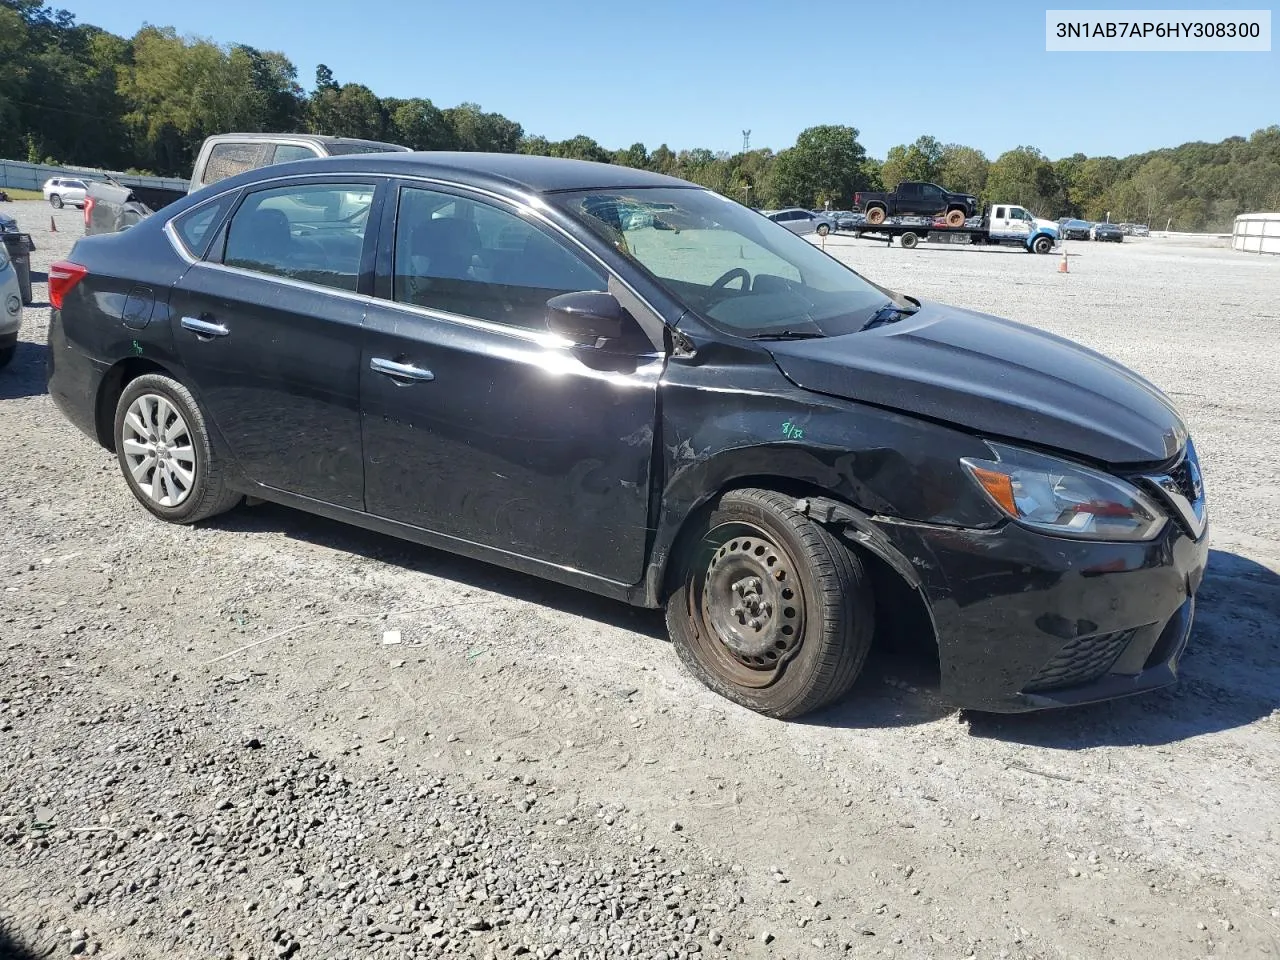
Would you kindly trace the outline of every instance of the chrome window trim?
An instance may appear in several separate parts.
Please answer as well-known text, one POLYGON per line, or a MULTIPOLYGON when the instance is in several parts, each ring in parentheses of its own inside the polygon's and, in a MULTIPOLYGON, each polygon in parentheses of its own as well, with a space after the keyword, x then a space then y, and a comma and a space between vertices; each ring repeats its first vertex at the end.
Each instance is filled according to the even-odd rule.
MULTIPOLYGON (((527 342, 543 345, 552 334, 548 331, 508 325, 412 304, 393 301, 325 285, 209 261, 196 261, 199 266, 235 275, 282 284, 311 292, 327 293, 370 306, 395 309, 431 320, 453 324, 491 333, 503 335, 527 342)), ((660 358, 666 355, 660 352, 634 354, 638 358, 660 358)))

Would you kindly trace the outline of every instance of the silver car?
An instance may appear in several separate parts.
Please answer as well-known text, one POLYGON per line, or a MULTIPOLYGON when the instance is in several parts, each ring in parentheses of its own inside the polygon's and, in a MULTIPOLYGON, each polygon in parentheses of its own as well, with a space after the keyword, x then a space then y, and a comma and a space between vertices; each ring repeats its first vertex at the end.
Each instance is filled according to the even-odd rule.
POLYGON ((14 356, 23 310, 20 284, 14 267, 10 261, 5 244, 0 243, 0 368, 7 366, 14 356))
POLYGON ((816 233, 822 237, 836 230, 836 221, 827 214, 813 212, 800 208, 788 208, 767 213, 769 218, 797 234, 804 235, 816 233))
POLYGON ((44 196, 54 208, 61 208, 65 205, 73 205, 79 207, 84 205, 87 189, 87 183, 85 179, 70 177, 52 177, 45 182, 42 189, 44 196))

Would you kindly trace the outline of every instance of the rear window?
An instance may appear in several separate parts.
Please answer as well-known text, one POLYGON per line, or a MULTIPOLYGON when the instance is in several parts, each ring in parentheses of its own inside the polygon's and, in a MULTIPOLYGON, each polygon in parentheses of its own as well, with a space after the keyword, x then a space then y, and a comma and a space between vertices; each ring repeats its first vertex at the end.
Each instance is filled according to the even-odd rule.
POLYGON ((275 149, 275 144, 254 142, 225 142, 215 144, 211 149, 200 182, 202 187, 244 172, 271 164, 275 149))

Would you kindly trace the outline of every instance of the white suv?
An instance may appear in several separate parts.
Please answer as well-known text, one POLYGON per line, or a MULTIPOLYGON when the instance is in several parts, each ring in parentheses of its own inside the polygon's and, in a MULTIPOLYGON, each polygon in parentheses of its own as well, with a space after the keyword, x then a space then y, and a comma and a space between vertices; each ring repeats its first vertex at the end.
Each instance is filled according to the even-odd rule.
POLYGON ((52 177, 43 184, 43 194, 53 207, 60 208, 68 204, 80 207, 84 205, 87 187, 87 181, 83 179, 63 177, 52 177))

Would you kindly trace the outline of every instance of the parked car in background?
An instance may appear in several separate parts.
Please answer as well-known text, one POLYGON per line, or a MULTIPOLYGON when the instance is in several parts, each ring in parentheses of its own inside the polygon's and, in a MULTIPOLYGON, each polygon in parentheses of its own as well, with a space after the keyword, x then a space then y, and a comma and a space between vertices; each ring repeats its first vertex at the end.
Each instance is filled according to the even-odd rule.
POLYGON ((1116 223, 1096 223, 1091 230, 1091 239, 1102 242, 1122 242, 1124 237, 1123 232, 1116 223))
POLYGON ((865 220, 865 215, 851 211, 832 211, 827 215, 834 221, 836 230, 846 230, 851 229, 861 223, 865 220))
MULTIPOLYGON (((384 142, 306 134, 230 133, 211 136, 205 140, 195 162, 188 190, 189 194, 233 175, 271 165, 303 159, 363 153, 408 152, 408 147, 384 142)), ((85 235, 116 232, 129 227, 184 195, 177 191, 146 190, 113 182, 93 184, 84 203, 85 235)))
POLYGON ((7 366, 11 361, 15 353, 17 340, 23 316, 23 299, 21 287, 17 273, 11 261, 5 244, 0 242, 0 368, 7 366))
POLYGON ((767 213, 768 218, 799 235, 816 234, 825 236, 836 229, 836 221, 826 213, 818 213, 800 208, 788 208, 767 213))
MULTIPOLYGON (((120 234, 84 237, 49 270, 48 390, 53 403, 82 431, 116 453, 122 479, 143 509, 170 523, 192 523, 228 510, 252 495, 647 607, 664 608, 675 651, 692 674, 732 701, 768 715, 793 718, 841 698, 855 683, 876 632, 928 631, 945 696, 973 709, 1013 711, 1086 703, 1175 683, 1208 553, 1206 502, 1194 445, 1172 401, 1146 380, 1105 357, 1035 328, 885 289, 733 201, 685 181, 625 167, 519 154, 412 153, 308 160, 240 174, 196 193, 120 234), (677 218, 706 226, 676 234, 656 225, 677 218)), ((104 513, 118 508, 100 497, 76 509, 104 513)), ((547 650, 548 669, 568 654, 547 650)))
POLYGON ((980 202, 976 196, 951 192, 933 183, 906 181, 899 183, 891 192, 874 192, 862 191, 854 194, 854 209, 864 214, 869 224, 879 224, 890 218, 908 215, 920 216, 931 220, 935 216, 943 217, 948 225, 958 227, 980 213, 980 202))
POLYGON ((1060 223, 1060 234, 1063 239, 1070 240, 1091 240, 1091 231, 1093 224, 1087 221, 1073 218, 1069 218, 1060 223))
POLYGON ((1134 224, 1132 227, 1132 235, 1138 237, 1150 237, 1150 229, 1148 225, 1144 224, 1134 224))
POLYGON ((43 184, 42 191, 45 198, 53 207, 59 209, 67 205, 72 205, 78 207, 84 206, 89 183, 93 181, 86 178, 68 177, 52 177, 43 184))

